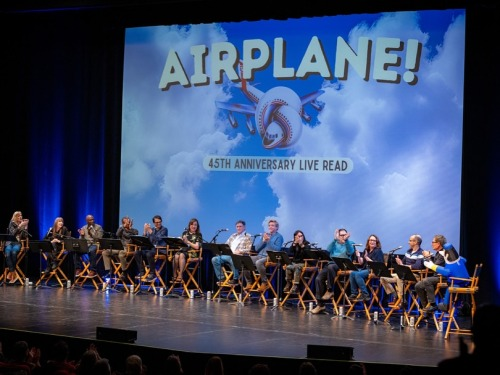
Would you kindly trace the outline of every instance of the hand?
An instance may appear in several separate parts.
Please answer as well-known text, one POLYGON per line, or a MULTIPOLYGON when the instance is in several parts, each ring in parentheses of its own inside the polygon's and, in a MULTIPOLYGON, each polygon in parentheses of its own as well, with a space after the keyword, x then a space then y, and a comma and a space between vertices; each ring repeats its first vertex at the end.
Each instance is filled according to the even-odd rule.
POLYGON ((431 261, 424 261, 424 265, 427 269, 428 268, 432 269, 432 266, 436 265, 431 261))

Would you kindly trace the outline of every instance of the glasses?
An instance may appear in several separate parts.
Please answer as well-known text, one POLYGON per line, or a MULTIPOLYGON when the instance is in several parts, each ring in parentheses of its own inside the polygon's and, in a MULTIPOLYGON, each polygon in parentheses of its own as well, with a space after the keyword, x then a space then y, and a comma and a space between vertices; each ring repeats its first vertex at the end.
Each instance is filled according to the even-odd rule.
POLYGON ((159 221, 155 221, 154 224, 160 224, 163 222, 159 221))
POLYGON ((348 234, 346 233, 342 234, 339 234, 339 236, 346 236, 348 234))
POLYGON ((303 235, 301 234, 297 234, 297 237, 303 237, 303 235))
POLYGON ((376 242, 376 239, 370 239, 369 242, 376 242))
POLYGON ((433 241, 430 243, 438 243, 438 241, 433 241))

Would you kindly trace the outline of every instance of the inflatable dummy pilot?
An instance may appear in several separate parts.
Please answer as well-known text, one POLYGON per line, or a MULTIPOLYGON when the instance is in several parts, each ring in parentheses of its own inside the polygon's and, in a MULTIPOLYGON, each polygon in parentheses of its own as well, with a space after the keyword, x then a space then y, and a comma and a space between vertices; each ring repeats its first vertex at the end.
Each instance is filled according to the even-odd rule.
MULTIPOLYGON (((444 251, 445 265, 443 266, 438 266, 431 261, 424 261, 424 266, 445 277, 451 282, 450 277, 469 279, 470 277, 466 268, 466 259, 460 256, 451 243, 447 243, 443 245, 444 251)), ((449 291, 447 289, 442 302, 438 304, 438 309, 444 312, 448 311, 449 299, 449 291)), ((469 281, 465 280, 455 280, 453 285, 460 286, 464 285, 469 281)))

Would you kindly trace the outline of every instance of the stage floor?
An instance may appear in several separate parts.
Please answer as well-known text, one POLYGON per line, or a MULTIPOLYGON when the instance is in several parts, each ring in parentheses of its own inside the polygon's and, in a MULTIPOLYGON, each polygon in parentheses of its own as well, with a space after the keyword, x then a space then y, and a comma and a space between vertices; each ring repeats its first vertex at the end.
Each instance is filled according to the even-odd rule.
POLYGON ((407 327, 400 329, 398 316, 392 318, 390 324, 381 322, 377 324, 367 320, 364 314, 351 319, 333 318, 332 314, 312 315, 295 306, 273 309, 256 301, 242 307, 230 301, 208 301, 202 298, 164 297, 144 292, 140 294, 98 291, 94 288, 67 289, 56 286, 40 288, 4 285, 0 289, 1 303, 0 307, 1 327, 6 328, 90 339, 96 339, 96 326, 137 331, 136 344, 158 348, 201 353, 212 353, 268 357, 307 358, 307 345, 341 346, 353 348, 354 361, 411 365, 436 366, 440 360, 458 355, 458 339, 455 334, 445 341, 443 333, 436 330, 433 324, 414 329, 407 327))

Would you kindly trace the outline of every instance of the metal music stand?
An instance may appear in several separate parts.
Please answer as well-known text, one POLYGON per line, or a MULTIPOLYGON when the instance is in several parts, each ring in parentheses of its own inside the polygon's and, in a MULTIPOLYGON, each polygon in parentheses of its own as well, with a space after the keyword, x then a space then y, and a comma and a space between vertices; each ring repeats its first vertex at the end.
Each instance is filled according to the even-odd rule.
MULTIPOLYGON (((221 276, 222 274, 222 269, 223 267, 221 259, 222 255, 226 255, 230 256, 234 254, 233 253, 229 246, 230 245, 225 244, 207 243, 202 243, 202 249, 206 251, 207 250, 211 252, 212 253, 212 257, 218 256, 219 258, 220 270, 219 268, 220 274, 221 276)), ((218 302, 221 302, 221 293, 219 292, 217 299, 218 302)))
MULTIPOLYGON (((40 257, 39 260, 39 271, 41 275, 42 273, 42 253, 45 252, 52 252, 53 250, 52 243, 48 240, 39 240, 41 241, 31 240, 33 241, 29 241, 29 245, 30 251, 38 253, 40 257)), ((42 283, 40 281, 36 287, 37 290, 39 287, 43 287, 42 283)))
POLYGON ((242 295, 243 293, 243 280, 245 271, 255 272, 257 269, 250 256, 246 255, 241 255, 231 254, 232 259, 234 264, 240 271, 240 280, 239 278, 240 290, 241 292, 237 298, 237 302, 235 304, 238 306, 245 306, 242 295))
MULTIPOLYGON (((66 250, 75 253, 77 253, 78 255, 83 254, 88 254, 89 250, 88 249, 88 243, 86 239, 74 238, 65 238, 64 240, 63 238, 64 245, 66 250)), ((78 277, 74 276, 73 285, 74 287, 75 285, 74 281, 75 282, 77 278, 78 277)))
POLYGON ((371 262, 367 262, 367 265, 377 277, 392 277, 391 273, 384 262, 377 262, 373 261, 371 262))
POLYGON ((406 300, 409 307, 410 306, 412 305, 409 303, 409 299, 407 302, 406 295, 406 283, 408 282, 412 282, 417 283, 418 281, 413 273, 411 268, 407 266, 396 264, 394 264, 394 270, 398 276, 403 282, 403 301, 402 305, 405 318, 406 320, 407 318, 408 313, 407 311, 404 304, 406 300))
MULTIPOLYGON (((357 271, 358 269, 350 259, 346 258, 332 257, 332 260, 336 263, 339 268, 340 269, 344 271, 343 278, 343 287, 346 288, 346 280, 347 272, 348 270, 353 271, 357 271)), ((348 318, 349 319, 354 320, 354 318, 347 316, 342 312, 343 313, 333 317, 330 319, 340 318, 344 319, 348 318)), ((345 310, 346 296, 346 290, 343 290, 343 300, 342 304, 345 310)))
POLYGON ((314 250, 305 248, 304 251, 305 258, 311 259, 315 259, 319 261, 331 261, 330 256, 328 252, 323 250, 314 250))
POLYGON ((267 254, 272 262, 276 263, 278 268, 277 276, 278 278, 277 282, 278 298, 279 303, 275 306, 272 306, 271 310, 274 310, 281 306, 282 297, 281 293, 282 293, 281 283, 282 277, 282 259, 285 266, 291 264, 291 260, 289 259, 288 254, 284 251, 269 251, 268 249, 267 254))
MULTIPOLYGON (((120 239, 103 238, 99 238, 101 239, 98 239, 99 245, 103 252, 109 250, 124 250, 123 244, 120 239)), ((116 285, 117 276, 115 271, 115 267, 113 267, 113 271, 115 283, 115 287, 116 285)), ((121 290, 117 290, 113 288, 107 288, 104 290, 110 290, 118 292, 121 290)))
MULTIPOLYGON (((4 243, 8 241, 11 242, 18 242, 15 236, 8 234, 0 234, 0 242, 4 243)), ((5 260, 6 257, 4 255, 3 260, 3 266, 2 268, 5 275, 5 269, 6 265, 5 260)), ((1 283, 0 281, 0 286, 4 284, 6 280, 2 279, 1 283)), ((4 249, 4 253, 5 251, 5 247, 3 247, 4 249)))

